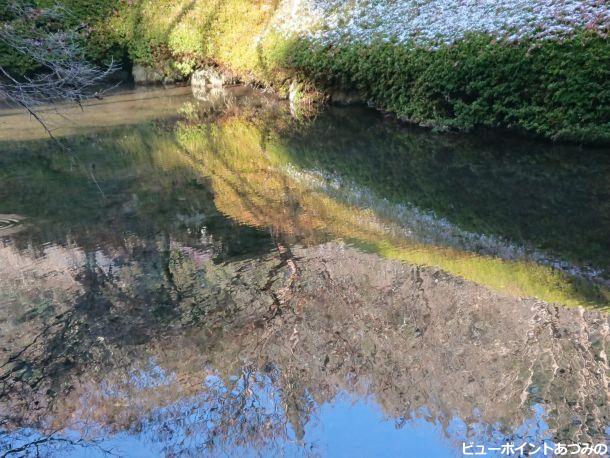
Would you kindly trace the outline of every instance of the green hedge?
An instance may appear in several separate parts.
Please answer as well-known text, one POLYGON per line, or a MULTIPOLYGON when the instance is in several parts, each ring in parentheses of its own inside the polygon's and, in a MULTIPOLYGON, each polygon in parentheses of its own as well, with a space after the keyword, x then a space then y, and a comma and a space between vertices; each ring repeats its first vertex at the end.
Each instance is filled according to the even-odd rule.
POLYGON ((420 124, 443 128, 466 130, 479 126, 518 128, 549 138, 591 143, 610 143, 610 41, 592 32, 583 31, 564 41, 526 41, 514 44, 498 43, 488 36, 473 35, 451 46, 446 46, 433 52, 425 49, 385 42, 363 45, 323 46, 303 41, 295 43, 287 57, 287 62, 305 78, 312 78, 323 86, 358 91, 377 107, 397 113, 401 117, 420 124))

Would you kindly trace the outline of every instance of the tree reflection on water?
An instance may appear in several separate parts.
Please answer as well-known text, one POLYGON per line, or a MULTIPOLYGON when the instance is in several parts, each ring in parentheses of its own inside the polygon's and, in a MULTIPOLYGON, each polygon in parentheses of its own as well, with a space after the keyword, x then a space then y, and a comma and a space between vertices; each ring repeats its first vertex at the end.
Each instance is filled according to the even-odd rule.
MULTIPOLYGON (((525 256, 492 256, 465 244, 427 244, 409 237, 377 207, 363 208, 303 178, 321 170, 294 172, 299 162, 313 168, 314 156, 294 160, 295 148, 286 147, 306 133, 290 134, 293 122, 258 102, 254 113, 233 103, 229 112, 174 124, 158 123, 70 139, 86 164, 94 164, 104 197, 64 155, 46 152, 42 143, 11 144, 14 153, 1 157, 0 212, 19 217, 0 243, 0 451, 14 454, 83 446, 109 453, 108 439, 126 433, 140 437, 167 455, 198 454, 282 453, 289 449, 304 455, 321 453, 307 434, 322 408, 343 398, 372 400, 398 429, 418 420, 438 426, 452 447, 465 440, 499 443, 509 439, 593 442, 605 440, 608 423, 608 318, 603 309, 608 299, 602 274, 594 285, 525 256)), ((582 262, 569 245, 542 241, 534 230, 527 243, 565 255, 572 263, 582 262)), ((500 234, 502 214, 489 217, 497 236, 508 237, 515 226, 500 234)), ((602 255, 587 257, 603 269, 602 255)), ((362 183, 362 177, 352 170, 351 183, 362 183)), ((321 120, 307 128, 317 138, 318 126, 321 120)), ((601 212, 592 203, 583 213, 601 212)), ((448 213, 457 228, 460 215, 448 213)), ((421 232, 441 226, 418 226, 421 232)), ((476 204, 462 213, 480 211, 476 204)), ((589 248, 599 242, 592 233, 589 248)), ((465 229, 474 234, 476 222, 465 229)))

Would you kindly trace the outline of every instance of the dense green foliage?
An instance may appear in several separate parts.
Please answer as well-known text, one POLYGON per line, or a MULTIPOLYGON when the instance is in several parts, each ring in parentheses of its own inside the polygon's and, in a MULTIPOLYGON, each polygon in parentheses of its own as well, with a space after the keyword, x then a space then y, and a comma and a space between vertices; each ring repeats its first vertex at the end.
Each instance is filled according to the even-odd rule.
MULTIPOLYGON (((23 74, 33 71, 36 67, 30 59, 14 50, 0 39, 0 67, 11 73, 16 75, 23 74)), ((7 24, 14 28, 14 30, 23 35, 29 35, 32 28, 36 28, 42 26, 34 21, 29 21, 25 18, 15 16, 9 7, 8 0, 0 0, 0 26, 7 24)))
POLYGON ((332 48, 304 42, 298 43, 289 55, 289 61, 303 77, 313 78, 326 86, 359 91, 371 103, 416 123, 443 128, 469 129, 476 126, 499 126, 524 129, 550 138, 592 142, 610 142, 610 41, 594 33, 582 32, 563 42, 544 41, 513 44, 495 43, 489 36, 472 36, 452 46, 447 46, 435 51, 382 42, 371 45, 350 45, 332 48))
MULTIPOLYGON (((111 59, 117 60, 121 58, 123 45, 115 39, 109 28, 109 18, 114 16, 120 4, 120 0, 61 0, 61 5, 65 6, 65 15, 62 19, 62 27, 69 28, 84 27, 83 34, 83 44, 88 58, 93 61, 106 63, 111 59)), ((46 7, 57 3, 57 0, 36 0, 38 7, 46 7)))
MULTIPOLYGON (((61 30, 80 30, 80 37, 87 59, 97 62, 107 62, 111 59, 121 59, 122 47, 109 31, 107 19, 112 15, 119 4, 118 0, 64 0, 59 3, 62 7, 62 16, 51 18, 36 14, 39 10, 51 7, 58 4, 55 0, 25 0, 20 2, 22 7, 31 10, 28 14, 24 16, 13 14, 8 6, 8 0, 0 0, 0 24, 5 23, 14 28, 21 36, 35 38, 39 33, 53 32, 61 30)), ((16 51, 0 41, 0 65, 7 71, 15 75, 21 75, 37 71, 36 65, 26 56, 16 51)))

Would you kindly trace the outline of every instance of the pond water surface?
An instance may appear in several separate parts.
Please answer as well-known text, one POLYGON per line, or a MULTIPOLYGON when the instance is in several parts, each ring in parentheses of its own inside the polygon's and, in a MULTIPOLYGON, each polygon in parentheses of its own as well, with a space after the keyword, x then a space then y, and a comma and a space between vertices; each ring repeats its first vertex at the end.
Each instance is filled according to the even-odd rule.
POLYGON ((610 155, 608 151, 532 142, 502 134, 450 135, 409 128, 363 107, 329 108, 314 118, 295 119, 287 105, 241 87, 193 94, 186 88, 123 91, 77 111, 68 107, 49 109, 44 115, 57 141, 51 140, 38 124, 13 110, 0 111, 0 456, 283 456, 460 456, 484 448, 486 456, 526 455, 544 444, 577 443, 605 444, 610 432, 610 322, 610 155), (505 443, 525 447, 506 454, 505 443))

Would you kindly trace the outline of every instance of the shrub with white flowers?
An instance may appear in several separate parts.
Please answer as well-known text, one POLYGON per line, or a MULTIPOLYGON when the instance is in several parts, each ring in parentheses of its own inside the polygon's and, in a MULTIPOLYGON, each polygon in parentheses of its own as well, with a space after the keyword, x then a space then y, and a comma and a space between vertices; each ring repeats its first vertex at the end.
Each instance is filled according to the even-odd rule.
POLYGON ((434 47, 443 44, 451 44, 470 33, 486 33, 511 42, 527 37, 546 39, 555 39, 567 36, 577 28, 594 29, 606 34, 610 29, 610 5, 604 0, 349 0, 285 0, 281 5, 276 17, 275 29, 286 36, 299 36, 327 44, 343 42, 367 43, 374 39, 395 40, 399 42, 414 42, 421 45, 434 47))

